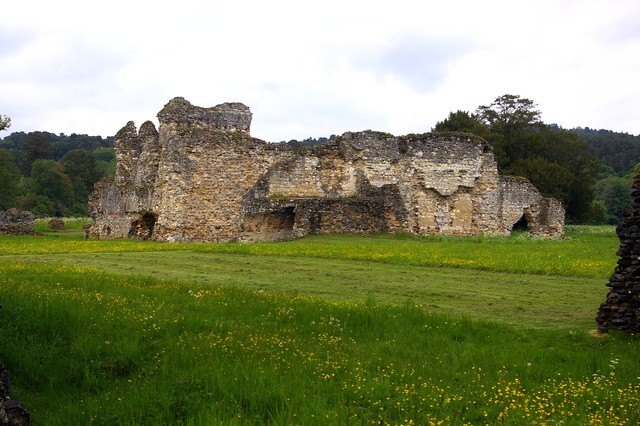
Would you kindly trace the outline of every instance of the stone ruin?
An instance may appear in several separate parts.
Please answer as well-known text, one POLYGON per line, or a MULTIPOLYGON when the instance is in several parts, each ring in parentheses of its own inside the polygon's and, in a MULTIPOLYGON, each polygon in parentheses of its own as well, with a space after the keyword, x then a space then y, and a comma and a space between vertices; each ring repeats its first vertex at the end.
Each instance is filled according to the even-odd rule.
POLYGON ((337 138, 310 148, 294 149, 285 143, 268 143, 250 136, 251 111, 242 103, 226 103, 210 108, 197 107, 182 98, 174 98, 158 113, 159 129, 147 120, 138 130, 131 121, 117 133, 115 143, 117 164, 115 179, 99 181, 88 202, 94 223, 87 231, 87 237, 112 238, 130 237, 163 241, 243 242, 284 240, 325 233, 384 233, 407 232, 417 235, 443 234, 456 236, 509 235, 515 225, 526 227, 533 236, 554 237, 563 235, 564 209, 558 200, 546 198, 526 179, 499 175, 491 146, 478 136, 461 133, 432 133, 397 136, 376 131, 348 132, 337 138))
POLYGON ((620 244, 617 254, 620 258, 614 271, 607 285, 610 289, 604 302, 600 305, 597 317, 598 332, 605 333, 611 329, 623 331, 632 334, 640 333, 640 173, 635 176, 632 186, 631 194, 632 196, 630 208, 626 211, 616 229, 617 234, 620 240, 620 244))
POLYGON ((14 208, 12 208, 6 211, 0 211, 0 235, 35 235, 34 225, 35 223, 35 217, 31 212, 18 210, 14 208))
POLYGON ((30 425, 30 416, 29 414, 20 401, 13 399, 9 396, 9 375, 3 364, 0 361, 0 426, 26 426, 30 425))

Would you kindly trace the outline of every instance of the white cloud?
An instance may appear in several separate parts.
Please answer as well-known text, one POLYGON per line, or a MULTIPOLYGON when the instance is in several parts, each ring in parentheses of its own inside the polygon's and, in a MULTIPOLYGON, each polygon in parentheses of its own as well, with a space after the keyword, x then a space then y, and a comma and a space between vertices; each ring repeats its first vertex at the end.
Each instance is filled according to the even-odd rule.
POLYGON ((56 132, 112 135, 130 119, 139 124, 151 118, 174 96, 183 96, 196 105, 209 106, 228 101, 240 101, 250 106, 254 114, 252 134, 263 139, 277 141, 372 128, 397 134, 426 131, 456 109, 471 110, 505 93, 519 94, 537 102, 546 122, 555 122, 565 127, 586 126, 640 134, 639 108, 640 36, 637 25, 640 9, 636 1, 464 1, 346 1, 328 0, 311 4, 289 0, 219 2, 188 0, 179 3, 164 1, 104 2, 26 0, 5 5, 0 20, 0 113, 12 116, 12 131, 48 130, 56 132))

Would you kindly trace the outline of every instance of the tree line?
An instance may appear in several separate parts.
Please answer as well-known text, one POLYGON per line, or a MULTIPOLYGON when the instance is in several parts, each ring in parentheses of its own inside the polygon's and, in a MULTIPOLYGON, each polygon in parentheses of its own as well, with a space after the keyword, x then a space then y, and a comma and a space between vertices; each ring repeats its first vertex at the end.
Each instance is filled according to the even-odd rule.
MULTIPOLYGON (((87 216, 87 200, 95 182, 104 177, 114 175, 115 169, 114 138, 73 134, 69 135, 40 132, 15 132, 0 141, 0 211, 13 207, 30 211, 39 216, 87 216)), ((8 118, 4 130, 11 124, 8 118)))
POLYGON ((606 209, 606 223, 617 224, 630 203, 631 199, 630 190, 634 175, 640 172, 640 135, 636 136, 625 133, 613 132, 609 130, 596 130, 588 128, 574 129, 589 146, 589 150, 601 160, 603 165, 596 183, 595 196, 597 202, 603 204, 606 209))
MULTIPOLYGON (((525 176, 545 195, 561 200, 566 210, 568 223, 617 223, 630 202, 630 189, 633 176, 640 171, 640 136, 588 128, 564 129, 554 124, 545 124, 541 119, 541 113, 533 101, 519 96, 506 94, 497 98, 489 105, 481 105, 473 113, 460 110, 451 113, 430 130, 437 132, 451 131, 472 133, 485 139, 492 145, 500 174, 525 176)), ((14 207, 45 216, 87 215, 86 202, 95 182, 104 177, 115 175, 114 138, 73 134, 68 136, 42 132, 14 132, 0 141, 0 210, 14 207)), ((329 137, 309 138, 301 141, 291 140, 286 143, 294 149, 300 149, 335 139, 335 134, 329 137)), ((10 125, 10 118, 0 114, 0 130, 6 130, 10 125)))
POLYGON ((565 207, 568 223, 617 223, 629 203, 631 179, 640 161, 640 151, 627 150, 626 147, 640 145, 640 138, 607 131, 594 132, 588 129, 578 129, 566 130, 554 124, 545 124, 541 119, 541 114, 533 100, 507 94, 496 98, 491 104, 479 106, 474 113, 459 110, 450 113, 448 117, 434 126, 433 131, 459 131, 472 133, 482 137, 493 146, 498 169, 501 174, 522 176, 528 178, 544 195, 560 199, 565 207))

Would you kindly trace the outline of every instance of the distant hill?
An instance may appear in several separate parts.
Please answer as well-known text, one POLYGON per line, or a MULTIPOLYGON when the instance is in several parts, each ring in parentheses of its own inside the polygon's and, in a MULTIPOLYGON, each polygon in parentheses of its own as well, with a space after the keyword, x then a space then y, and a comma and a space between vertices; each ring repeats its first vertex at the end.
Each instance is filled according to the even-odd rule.
POLYGON ((621 133, 603 129, 597 130, 586 127, 574 129, 588 145, 591 153, 601 159, 604 164, 611 167, 618 174, 623 174, 633 169, 636 164, 640 163, 640 135, 636 136, 625 133, 621 133))
POLYGON ((93 151, 97 148, 111 148, 114 144, 115 138, 111 136, 104 138, 100 136, 91 136, 84 134, 77 134, 73 133, 70 135, 60 134, 56 134, 44 131, 36 132, 14 132, 0 140, 0 147, 13 152, 16 158, 20 158, 20 155, 15 155, 25 150, 25 143, 36 134, 42 136, 49 146, 51 158, 55 160, 59 160, 68 152, 75 149, 84 149, 89 151, 93 151))
POLYGON ((30 211, 39 216, 84 216, 88 214, 86 203, 95 182, 102 178, 114 175, 116 166, 114 151, 114 137, 107 137, 73 134, 69 135, 46 132, 15 132, 0 140, 0 210, 11 208, 30 211))

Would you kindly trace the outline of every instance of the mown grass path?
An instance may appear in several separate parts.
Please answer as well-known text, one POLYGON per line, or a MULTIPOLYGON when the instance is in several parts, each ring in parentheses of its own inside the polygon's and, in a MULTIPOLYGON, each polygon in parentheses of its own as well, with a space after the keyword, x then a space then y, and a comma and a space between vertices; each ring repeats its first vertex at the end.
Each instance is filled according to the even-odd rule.
POLYGON ((565 238, 556 240, 528 239, 524 233, 509 238, 493 237, 456 238, 439 236, 422 238, 405 235, 324 235, 286 242, 274 243, 233 244, 179 243, 170 244, 155 242, 131 240, 83 240, 78 233, 55 234, 48 237, 5 237, 0 240, 0 255, 70 254, 187 251, 211 253, 228 253, 252 255, 351 260, 410 266, 449 267, 486 271, 527 274, 570 276, 607 279, 611 273, 617 259, 615 253, 619 243, 612 227, 575 227, 570 227, 565 238))
POLYGON ((593 329, 595 310, 607 294, 603 279, 506 273, 457 268, 439 268, 345 260, 196 252, 178 251, 41 255, 35 256, 15 256, 13 260, 74 265, 130 275, 155 277, 162 280, 195 282, 212 286, 218 285, 235 286, 257 290, 274 290, 320 297, 336 301, 359 301, 369 299, 383 303, 400 304, 409 303, 423 305, 433 310, 476 318, 495 320, 519 327, 593 329))
POLYGON ((83 239, 73 234, 35 238, 11 237, 0 239, 0 259, 75 265, 123 274, 216 285, 240 286, 251 289, 274 290, 326 298, 335 301, 359 301, 367 299, 390 304, 414 303, 424 305, 434 310, 477 318, 494 320, 519 327, 570 328, 593 329, 595 311, 606 295, 605 282, 615 266, 618 241, 612 227, 568 227, 567 237, 559 240, 529 240, 520 235, 509 238, 461 238, 441 237, 417 238, 406 235, 381 235, 375 236, 337 235, 319 236, 281 243, 243 244, 168 244, 130 240, 103 241, 83 239))

